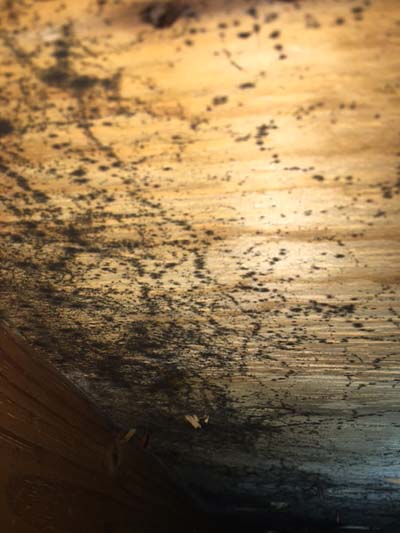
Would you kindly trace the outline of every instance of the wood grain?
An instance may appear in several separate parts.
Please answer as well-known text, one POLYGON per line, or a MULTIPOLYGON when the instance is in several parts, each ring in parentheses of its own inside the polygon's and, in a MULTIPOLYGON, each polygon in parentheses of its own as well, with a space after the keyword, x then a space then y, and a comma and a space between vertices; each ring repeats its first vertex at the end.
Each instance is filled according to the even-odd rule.
POLYGON ((113 428, 108 426, 84 397, 56 372, 40 362, 22 341, 1 328, 0 333, 0 401, 1 405, 0 426, 0 524, 3 531, 19 533, 35 533, 41 531, 106 533, 180 531, 205 531, 205 520, 188 496, 176 485, 163 467, 137 446, 123 440, 113 428))
POLYGON ((59 369, 87 391, 120 427, 151 430, 151 445, 207 502, 233 508, 275 511, 274 502, 285 502, 278 513, 322 516, 334 521, 339 510, 342 519, 377 525, 393 518, 399 505, 399 489, 384 479, 399 477, 399 228, 400 10, 397 0, 353 1, 243 2, 206 1, 151 7, 142 1, 6 2, 1 10, 1 204, 1 300, 5 317, 59 369), (209 424, 194 430, 185 415, 209 416, 209 424))

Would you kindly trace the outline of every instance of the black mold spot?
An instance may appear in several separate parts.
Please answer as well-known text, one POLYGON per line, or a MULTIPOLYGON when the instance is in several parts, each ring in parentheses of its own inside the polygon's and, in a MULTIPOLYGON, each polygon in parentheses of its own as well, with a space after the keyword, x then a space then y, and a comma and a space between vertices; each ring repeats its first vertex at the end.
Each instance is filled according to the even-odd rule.
POLYGON ((57 65, 56 65, 42 71, 41 76, 40 76, 43 82, 50 86, 59 87, 66 87, 69 82, 69 78, 68 74, 66 70, 61 68, 57 65))
POLYGON ((255 86, 255 84, 251 82, 247 82, 245 83, 241 83, 243 84, 239 85, 239 88, 243 90, 248 89, 254 88, 255 86))
POLYGON ((53 53, 53 57, 54 57, 57 59, 66 59, 69 55, 69 51, 67 48, 63 48, 63 47, 58 49, 53 53))
POLYGON ((254 18, 258 18, 258 13, 256 8, 255 7, 251 7, 247 10, 247 14, 254 18))
POLYGON ((10 234, 9 237, 12 242, 19 243, 23 242, 23 238, 18 234, 10 234))
POLYGON ((76 75, 59 65, 55 65, 42 71, 40 76, 43 82, 50 86, 67 89, 71 89, 77 92, 82 92, 91 88, 100 81, 98 78, 86 75, 76 75))
POLYGON ((363 17, 364 9, 362 6, 356 6, 351 9, 351 10, 355 19, 356 20, 360 21, 363 17))
POLYGON ((86 175, 86 170, 83 168, 82 167, 78 167, 78 168, 71 172, 70 175, 76 177, 82 177, 86 175))
POLYGON ((267 23, 270 23, 274 21, 278 18, 279 15, 276 13, 270 13, 266 15, 264 20, 266 24, 267 23))
POLYGON ((0 163, 0 171, 5 173, 10 177, 15 180, 15 181, 19 187, 26 191, 31 191, 31 188, 26 178, 12 170, 7 167, 7 166, 0 163))
POLYGON ((48 201, 49 197, 45 193, 41 191, 36 190, 34 191, 33 192, 33 197, 36 202, 40 203, 44 203, 48 201))
POLYGON ((320 23, 318 21, 314 16, 310 14, 306 14, 305 17, 305 24, 307 28, 311 28, 315 29, 320 27, 320 23))
POLYGON ((157 2, 150 4, 143 9, 141 13, 142 22, 152 25, 154 28, 161 29, 167 28, 173 25, 182 15, 187 9, 187 7, 173 2, 169 2, 165 4, 157 2))
POLYGON ((1 137, 12 134, 14 130, 14 128, 12 124, 9 120, 5 119, 0 119, 0 137, 1 137))
POLYGON ((221 105, 226 103, 228 99, 228 97, 226 96, 218 96, 214 97, 212 102, 214 106, 218 105, 221 105))
POLYGON ((276 31, 271 32, 269 36, 271 39, 275 39, 279 37, 280 35, 280 31, 278 30, 274 30, 276 31))
POLYGON ((95 77, 85 75, 81 75, 75 77, 71 79, 69 84, 72 89, 76 91, 81 92, 86 90, 94 86, 99 80, 95 77))

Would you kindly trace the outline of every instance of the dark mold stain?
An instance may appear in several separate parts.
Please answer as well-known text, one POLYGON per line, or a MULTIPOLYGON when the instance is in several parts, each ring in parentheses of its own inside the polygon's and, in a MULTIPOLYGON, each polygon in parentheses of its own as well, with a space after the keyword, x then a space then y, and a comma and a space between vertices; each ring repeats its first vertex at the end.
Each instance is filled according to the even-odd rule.
POLYGON ((14 128, 12 124, 9 120, 0 118, 0 137, 6 136, 11 134, 14 132, 14 128))
POLYGON ((107 84, 107 80, 101 80, 93 76, 83 75, 77 75, 68 68, 66 68, 58 64, 42 71, 41 70, 40 76, 43 82, 50 86, 56 87, 64 89, 69 89, 78 93, 84 92, 99 83, 107 84))
POLYGON ((226 96, 215 96, 212 102, 214 106, 218 106, 224 104, 228 101, 228 97, 226 96))
POLYGON ((274 30, 276 31, 271 32, 269 36, 271 39, 275 39, 279 38, 281 33, 280 32, 279 30, 274 30))
POLYGON ((240 39, 249 39, 247 38, 251 37, 252 33, 250 32, 240 32, 237 34, 240 39))
POLYGON ((248 89, 255 88, 255 84, 251 82, 246 82, 239 85, 240 90, 241 89, 244 90, 248 89))
POLYGON ((169 2, 165 3, 155 2, 146 6, 141 12, 141 17, 143 22, 152 26, 157 29, 163 29, 171 27, 175 22, 185 14, 187 15, 190 11, 187 5, 183 5, 177 2, 169 2))

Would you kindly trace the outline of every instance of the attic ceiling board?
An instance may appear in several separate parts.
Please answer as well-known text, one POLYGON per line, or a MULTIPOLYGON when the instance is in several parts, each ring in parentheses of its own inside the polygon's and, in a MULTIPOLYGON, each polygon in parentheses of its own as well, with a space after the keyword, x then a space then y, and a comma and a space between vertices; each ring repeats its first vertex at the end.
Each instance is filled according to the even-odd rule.
POLYGON ((396 0, 355 1, 195 2, 183 4, 80 0, 46 1, 3 2, 0 12, 1 304, 3 318, 76 384, 80 386, 119 427, 150 431, 151 446, 205 501, 234 508, 334 517, 368 523, 384 523, 400 503, 399 479, 400 391, 399 335, 400 51, 400 6, 396 0), (203 427, 195 430, 184 416, 197 415, 203 427))

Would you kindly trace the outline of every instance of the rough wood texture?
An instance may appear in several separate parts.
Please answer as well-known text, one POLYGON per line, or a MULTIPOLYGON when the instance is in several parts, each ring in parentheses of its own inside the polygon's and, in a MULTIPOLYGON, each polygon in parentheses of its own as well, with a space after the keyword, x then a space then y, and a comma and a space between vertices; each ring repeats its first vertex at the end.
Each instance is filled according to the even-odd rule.
POLYGON ((210 1, 152 6, 138 1, 77 0, 44 2, 4 2, 1 11, 1 201, 1 298, 5 317, 55 365, 90 394, 122 427, 150 428, 152 448, 188 479, 198 494, 210 502, 285 513, 316 514, 381 524, 400 506, 400 488, 385 479, 399 477, 399 240, 400 8, 398 0, 271 2, 210 1), (207 425, 195 431, 184 417, 189 414, 210 417, 207 425))
POLYGON ((0 530, 10 533, 34 533, 45 532, 70 533, 74 531, 83 533, 192 532, 206 531, 202 517, 185 494, 177 487, 159 464, 141 449, 124 440, 107 426, 86 399, 59 375, 42 364, 22 342, 0 328, 0 530))

